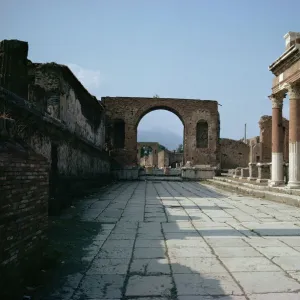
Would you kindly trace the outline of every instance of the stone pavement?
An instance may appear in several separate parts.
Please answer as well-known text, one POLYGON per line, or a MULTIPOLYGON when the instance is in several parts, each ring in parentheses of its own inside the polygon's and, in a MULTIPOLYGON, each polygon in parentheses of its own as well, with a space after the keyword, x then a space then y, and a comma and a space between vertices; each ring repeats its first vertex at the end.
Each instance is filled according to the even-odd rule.
POLYGON ((81 250, 80 267, 71 269, 76 260, 72 259, 68 262, 70 269, 67 275, 60 278, 60 286, 56 286, 45 299, 49 300, 68 299, 76 300, 125 299, 149 299, 210 300, 214 299, 225 300, 293 300, 300 299, 300 209, 282 204, 225 192, 220 193, 212 187, 207 187, 195 182, 120 182, 101 193, 96 194, 78 203, 73 213, 62 217, 75 219, 78 224, 93 224, 90 240, 81 250))

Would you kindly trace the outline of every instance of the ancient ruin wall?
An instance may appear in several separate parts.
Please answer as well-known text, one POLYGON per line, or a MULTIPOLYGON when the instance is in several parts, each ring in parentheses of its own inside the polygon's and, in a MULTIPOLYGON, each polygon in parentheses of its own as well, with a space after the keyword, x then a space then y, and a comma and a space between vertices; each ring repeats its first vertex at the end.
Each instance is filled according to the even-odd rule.
POLYGON ((231 169, 239 167, 248 167, 250 149, 249 145, 245 144, 243 141, 230 139, 225 139, 223 137, 220 141, 221 163, 221 168, 224 169, 231 169))
POLYGON ((257 136, 249 139, 247 139, 247 144, 248 144, 250 149, 249 156, 249 163, 256 163, 260 162, 261 151, 261 147, 260 138, 261 137, 257 136))
MULTIPOLYGON (((5 289, 6 291, 13 281, 14 288, 18 288, 18 279, 15 275, 20 276, 20 266, 33 269, 38 263, 38 258, 40 254, 46 238, 45 231, 47 228, 48 217, 49 177, 49 165, 45 158, 40 155, 35 154, 32 150, 12 140, 0 138, 0 196, 1 200, 0 207, 0 229, 1 235, 0 254, 0 272, 3 276, 0 285, 0 295, 5 289), (35 257, 28 266, 26 260, 35 257)), ((29 274, 21 274, 26 277, 29 274)), ((1 124, 4 119, 0 119, 1 124)), ((14 292, 10 290, 9 293, 14 292)))
MULTIPOLYGON (((34 64, 28 61, 26 51, 21 51, 24 47, 24 42, 16 41, 1 41, 0 48, 6 50, 1 52, 2 65, 0 65, 0 75, 2 87, 0 101, 0 113, 7 113, 18 122, 19 135, 27 143, 33 147, 35 151, 47 158, 51 168, 51 182, 55 182, 54 187, 58 194, 64 191, 78 187, 77 181, 88 178, 92 179, 97 178, 98 183, 107 179, 110 171, 110 163, 108 153, 104 151, 105 143, 105 115, 103 107, 96 98, 90 95, 67 67, 54 64, 34 64), (18 68, 12 66, 12 61, 18 61, 18 68), (23 76, 29 69, 28 78, 23 76), (27 93, 23 88, 26 81, 27 93), (20 47, 20 51, 10 50, 20 47), (16 93, 22 91, 22 97, 16 93), (8 44, 12 47, 2 46, 8 44)), ((67 197, 62 194, 61 201, 65 201, 67 197)))
MULTIPOLYGON (((142 147, 151 147, 152 151, 151 156, 152 156, 151 160, 151 166, 158 166, 158 159, 159 143, 155 142, 138 142, 137 145, 137 161, 139 162, 144 161, 145 164, 145 158, 143 161, 143 158, 141 156, 141 151, 142 147)), ((149 158, 147 163, 150 163, 150 162, 149 158)))
POLYGON ((161 168, 166 167, 164 166, 169 166, 169 152, 166 150, 161 150, 158 154, 158 167, 161 168))
POLYGON ((104 148, 105 140, 105 114, 104 109, 97 99, 87 91, 73 74, 68 67, 53 63, 41 64, 31 63, 29 69, 29 101, 34 102, 37 106, 41 106, 43 110, 47 112, 50 116, 59 120, 71 131, 88 140, 100 148, 104 148))
POLYGON ((28 95, 28 85, 27 78, 28 72, 27 63, 28 47, 28 43, 26 42, 15 40, 4 40, 0 42, 0 86, 5 87, 9 90, 13 91, 20 96, 27 99, 28 95))
MULTIPOLYGON (((123 97, 103 97, 101 102, 103 103, 106 109, 106 113, 113 127, 114 121, 123 122, 123 127, 117 128, 124 128, 124 143, 119 146, 126 155, 127 159, 126 163, 134 165, 137 164, 137 126, 142 117, 151 111, 158 109, 165 109, 170 111, 177 115, 183 123, 184 127, 184 162, 191 161, 194 165, 201 164, 208 164, 214 166, 218 164, 219 158, 219 140, 220 124, 217 101, 182 99, 160 98, 145 98, 123 97)), ((114 148, 114 144, 112 141, 112 148, 114 148)))
POLYGON ((173 152, 175 151, 169 151, 169 162, 170 166, 176 167, 176 163, 182 163, 183 161, 183 153, 173 152))

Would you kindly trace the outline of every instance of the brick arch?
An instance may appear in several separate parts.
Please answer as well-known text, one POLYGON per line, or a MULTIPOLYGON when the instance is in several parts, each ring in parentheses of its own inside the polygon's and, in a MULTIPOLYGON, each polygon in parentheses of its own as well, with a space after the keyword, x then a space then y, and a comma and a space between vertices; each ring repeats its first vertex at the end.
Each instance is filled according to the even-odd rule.
POLYGON ((217 101, 189 99, 157 98, 120 97, 119 97, 103 97, 101 102, 105 105, 106 114, 109 119, 122 118, 125 122, 125 145, 124 149, 120 149, 116 155, 119 155, 124 162, 124 165, 137 165, 137 127, 143 116, 152 111, 162 109, 172 112, 181 120, 184 126, 184 155, 183 162, 191 161, 195 165, 206 165, 217 166, 219 163, 219 132, 220 122, 217 101), (196 125, 199 120, 205 120, 208 124, 208 148, 197 148, 196 141, 196 125))
POLYGON ((167 106, 163 104, 149 104, 140 108, 136 113, 134 117, 136 125, 137 128, 142 118, 149 113, 154 111, 157 110, 165 110, 170 112, 174 114, 179 118, 183 125, 184 127, 184 117, 180 110, 176 109, 175 108, 171 106, 167 106))

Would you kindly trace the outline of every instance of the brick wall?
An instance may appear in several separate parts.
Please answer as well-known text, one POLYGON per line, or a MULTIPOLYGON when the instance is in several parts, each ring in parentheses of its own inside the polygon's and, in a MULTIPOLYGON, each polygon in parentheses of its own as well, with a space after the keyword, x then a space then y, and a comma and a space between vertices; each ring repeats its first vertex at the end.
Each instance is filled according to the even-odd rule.
POLYGON ((247 167, 248 165, 249 159, 249 155, 250 147, 242 141, 229 139, 220 139, 221 161, 221 168, 224 169, 230 169, 238 167, 247 167))
POLYGON ((18 282, 13 274, 21 275, 23 266, 28 259, 34 255, 35 263, 37 263, 37 257, 34 253, 42 254, 40 250, 46 239, 45 231, 47 227, 48 219, 48 201, 49 179, 49 170, 47 161, 41 156, 36 154, 25 146, 23 146, 13 141, 6 139, 0 137, 0 224, 0 235, 1 239, 0 248, 0 273, 4 275, 0 285, 0 296, 10 283, 11 278, 14 278, 14 283, 17 287, 18 282))
POLYGON ((19 124, 18 136, 36 152, 44 156, 51 166, 50 189, 51 194, 49 208, 52 213, 57 213, 62 208, 71 204, 71 197, 79 195, 85 189, 93 185, 98 186, 110 180, 110 160, 105 143, 105 112, 102 104, 84 88, 68 67, 54 63, 44 64, 36 64, 27 60, 28 44, 21 41, 9 40, 0 42, 0 115, 5 112, 19 124))

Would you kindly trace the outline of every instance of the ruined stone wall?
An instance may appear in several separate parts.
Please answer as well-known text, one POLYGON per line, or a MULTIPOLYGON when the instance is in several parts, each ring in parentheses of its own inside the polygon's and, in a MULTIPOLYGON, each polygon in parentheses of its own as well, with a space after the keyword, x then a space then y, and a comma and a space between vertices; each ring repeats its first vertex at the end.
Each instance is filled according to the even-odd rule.
POLYGON ((105 140, 105 114, 104 109, 97 99, 88 92, 81 84, 69 69, 68 67, 53 63, 41 64, 31 63, 29 66, 29 101, 33 102, 37 105, 42 107, 51 117, 58 119, 71 131, 88 140, 100 148, 104 148, 105 140))
POLYGON ((169 164, 173 167, 177 166, 176 165, 176 163, 182 163, 183 161, 183 153, 173 152, 174 151, 169 151, 169 164))
POLYGON ((261 147, 260 138, 261 137, 257 136, 249 139, 247 139, 247 146, 248 144, 250 149, 249 156, 249 163, 256 163, 260 162, 261 157, 261 147))
POLYGON ((248 145, 243 142, 239 140, 226 139, 222 138, 220 140, 221 162, 221 168, 224 169, 231 169, 239 167, 248 167, 250 149, 249 145, 248 145))
POLYGON ((164 166, 169 166, 169 151, 165 150, 161 150, 158 154, 158 167, 161 168, 166 167, 164 166))
POLYGON ((49 162, 51 169, 50 183, 51 191, 60 196, 62 202, 67 201, 66 191, 73 190, 75 195, 84 188, 80 183, 90 184, 97 181, 98 185, 109 179, 110 163, 109 155, 105 150, 105 115, 104 108, 99 101, 86 90, 67 67, 52 63, 48 64, 35 64, 27 60, 27 52, 22 50, 25 42, 15 41, 6 42, 0 42, 1 56, 0 75, 1 81, 6 89, 0 88, 0 113, 9 114, 18 124, 18 135, 38 153, 43 155, 49 162), (19 47, 20 51, 11 50, 19 47), (12 61, 18 62, 16 67, 12 61), (4 47, 7 42, 10 46, 4 47), (25 85, 27 92, 23 90, 25 85), (18 94, 21 90, 23 95, 18 94))
POLYGON ((21 97, 26 98, 28 97, 27 76, 28 71, 27 64, 28 47, 28 43, 16 40, 4 40, 0 42, 0 86, 1 86, 9 90, 13 91, 21 97))
POLYGON ((261 152, 261 162, 271 162, 272 158, 272 154, 271 156, 272 150, 272 117, 270 116, 262 116, 259 121, 260 132, 261 152))
POLYGON ((153 154, 150 154, 146 156, 140 158, 140 166, 144 166, 153 167, 154 165, 153 158, 154 158, 153 154))
POLYGON ((48 217, 49 175, 49 165, 46 159, 41 156, 34 153, 31 149, 14 141, 1 137, 0 142, 0 232, 1 237, 0 250, 0 271, 1 275, 0 290, 0 296, 7 290, 9 297, 1 297, 1 299, 13 299, 12 294, 18 287, 20 276, 26 276, 29 274, 20 274, 26 270, 33 269, 38 263, 39 257, 46 238, 45 231, 47 229, 48 217))
POLYGON ((21 98, 9 93, 0 98, 0 102, 5 101, 7 111, 11 117, 17 120, 17 135, 34 149, 38 153, 42 155, 46 158, 50 165, 51 176, 50 177, 50 188, 51 196, 49 206, 51 212, 56 212, 71 203, 72 198, 67 196, 67 194, 75 195, 82 190, 84 183, 89 185, 97 181, 98 185, 107 181, 110 177, 110 163, 108 153, 72 132, 58 120, 42 115, 33 105, 21 98))
MULTIPOLYGON (((158 159, 159 143, 155 142, 138 142, 137 145, 137 161, 145 163, 145 159, 144 161, 141 156, 141 151, 142 147, 151 147, 152 151, 151 155, 151 165, 147 165, 150 166, 158 166, 158 159)), ((150 162, 149 158, 147 163, 150 163, 150 162)))

